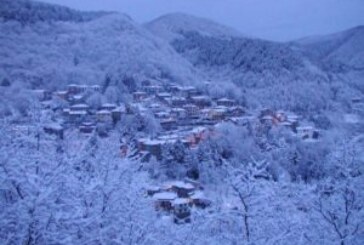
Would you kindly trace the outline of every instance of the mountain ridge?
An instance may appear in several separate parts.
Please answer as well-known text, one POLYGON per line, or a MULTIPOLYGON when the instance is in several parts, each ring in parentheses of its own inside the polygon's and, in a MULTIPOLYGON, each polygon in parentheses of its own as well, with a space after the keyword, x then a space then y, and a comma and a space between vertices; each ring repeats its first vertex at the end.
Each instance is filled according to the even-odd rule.
MULTIPOLYGON (((112 79, 112 85, 118 87, 121 94, 125 89, 124 80, 132 80, 136 87, 144 79, 151 79, 200 86, 202 81, 212 80, 211 93, 227 93, 239 100, 247 102, 247 106, 256 107, 263 106, 289 108, 293 110, 310 110, 314 111, 329 108, 333 96, 332 85, 339 86, 345 95, 339 100, 349 101, 347 94, 357 93, 357 89, 361 87, 361 68, 364 62, 359 55, 363 50, 360 40, 364 40, 361 27, 350 31, 352 38, 347 38, 351 42, 357 42, 354 47, 350 42, 336 50, 335 54, 328 57, 320 57, 314 52, 323 52, 322 45, 316 42, 312 47, 296 42, 281 43, 247 37, 229 28, 209 20, 179 13, 166 15, 143 25, 138 24, 125 14, 115 13, 107 13, 85 21, 74 21, 73 15, 68 19, 58 18, 60 12, 54 11, 55 6, 46 4, 43 10, 51 21, 39 19, 24 26, 21 20, 6 21, 0 14, 0 41, 0 77, 7 77, 34 88, 41 86, 62 87, 69 83, 89 83, 102 84, 107 77, 112 79), (313 92, 317 93, 315 107, 306 97, 313 92)), ((21 0, 17 5, 22 10, 28 1, 21 0)), ((38 5, 34 2, 30 7, 30 12, 34 12, 38 5)))
POLYGON ((171 41, 179 36, 178 33, 189 32, 193 31, 198 32, 206 36, 213 36, 223 38, 228 38, 236 36, 244 36, 240 32, 230 27, 226 26, 205 18, 197 17, 192 15, 179 12, 172 13, 166 14, 144 24, 145 27, 153 33, 157 35, 162 37, 168 41, 171 41), (176 35, 171 35, 172 32, 176 35))
POLYGON ((98 11, 82 11, 76 10, 60 5, 47 3, 38 1, 26 0, 1 0, 0 17, 5 21, 18 21, 24 24, 28 24, 37 22, 48 21, 63 21, 86 22, 116 12, 98 11))

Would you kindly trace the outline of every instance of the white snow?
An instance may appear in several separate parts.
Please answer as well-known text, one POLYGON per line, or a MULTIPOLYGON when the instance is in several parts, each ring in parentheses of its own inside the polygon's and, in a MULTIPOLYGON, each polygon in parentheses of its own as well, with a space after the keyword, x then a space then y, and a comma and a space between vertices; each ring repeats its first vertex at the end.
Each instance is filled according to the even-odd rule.
POLYGON ((157 193, 152 197, 156 200, 173 200, 177 198, 177 194, 176 194, 172 192, 160 192, 162 193, 157 193))

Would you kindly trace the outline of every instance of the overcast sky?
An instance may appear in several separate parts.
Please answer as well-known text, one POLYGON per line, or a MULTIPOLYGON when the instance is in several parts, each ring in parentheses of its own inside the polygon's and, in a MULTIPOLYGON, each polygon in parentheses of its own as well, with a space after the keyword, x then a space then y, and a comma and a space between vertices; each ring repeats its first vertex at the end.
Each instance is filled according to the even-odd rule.
POLYGON ((232 27, 247 35, 267 39, 281 41, 296 39, 307 36, 331 33, 360 25, 364 25, 364 0, 43 0, 43 1, 60 4, 83 10, 111 10, 126 13, 138 22, 144 22, 149 21, 164 14, 174 12, 182 12, 208 18, 232 27))

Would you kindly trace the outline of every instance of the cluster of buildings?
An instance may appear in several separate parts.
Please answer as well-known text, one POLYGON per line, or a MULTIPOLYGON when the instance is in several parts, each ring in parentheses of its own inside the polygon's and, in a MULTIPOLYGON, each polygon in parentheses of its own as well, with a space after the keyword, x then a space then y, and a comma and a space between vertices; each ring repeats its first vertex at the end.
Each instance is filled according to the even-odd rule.
POLYGON ((162 86, 160 85, 143 85, 139 91, 134 92, 133 95, 134 102, 142 105, 147 109, 151 110, 156 118, 160 121, 162 127, 167 130, 175 129, 180 126, 191 125, 212 125, 218 121, 226 119, 227 117, 243 115, 245 111, 243 107, 237 105, 236 101, 226 98, 212 99, 194 87, 190 86, 181 86, 170 84, 162 86))
POLYGON ((133 92, 133 105, 139 108, 141 114, 146 111, 151 112, 160 125, 162 130, 155 138, 147 137, 138 139, 137 145, 141 154, 149 154, 155 156, 157 159, 161 157, 161 149, 163 145, 176 143, 178 141, 189 147, 195 147, 209 136, 214 133, 214 125, 230 118, 242 116, 246 113, 244 108, 238 105, 236 101, 226 98, 211 98, 192 86, 181 86, 174 84, 160 84, 144 82, 138 91, 133 92))
POLYGON ((269 109, 263 109, 256 112, 249 113, 234 100, 227 98, 212 98, 202 93, 192 86, 180 86, 172 84, 164 85, 144 83, 140 90, 133 93, 134 104, 138 106, 141 112, 146 111, 151 111, 160 124, 163 130, 159 135, 153 138, 147 137, 138 139, 138 148, 141 155, 154 155, 157 159, 161 158, 162 150, 163 145, 180 142, 191 148, 196 147, 199 143, 216 134, 215 126, 222 122, 231 122, 237 125, 243 126, 252 125, 254 128, 267 126, 272 127, 284 127, 288 128, 298 137, 304 140, 316 140, 319 136, 319 132, 314 126, 304 126, 300 125, 300 118, 294 114, 280 110, 276 111, 269 109))
POLYGON ((32 92, 44 105, 48 105, 47 102, 53 99, 59 99, 67 103, 66 108, 62 108, 61 114, 62 116, 62 123, 52 123, 44 126, 44 132, 57 135, 61 138, 63 138, 65 127, 77 127, 81 133, 90 133, 97 129, 98 124, 103 126, 103 128, 110 127, 121 120, 122 114, 126 112, 125 108, 126 107, 111 103, 107 103, 101 104, 98 108, 94 108, 88 104, 86 101, 88 97, 95 93, 101 93, 101 87, 98 85, 81 85, 71 84, 67 86, 66 90, 52 92, 44 90, 32 90, 32 92))
MULTIPOLYGON (((86 98, 93 93, 102 93, 100 86, 68 85, 66 90, 52 93, 40 90, 33 91, 41 101, 45 101, 56 98, 66 101, 66 108, 62 108, 61 112, 63 120, 62 126, 56 123, 52 123, 44 126, 44 132, 64 138, 64 127, 77 127, 80 132, 87 134, 97 130, 100 125, 112 128, 118 122, 123 122, 124 115, 137 115, 149 120, 152 113, 154 119, 159 125, 158 133, 154 136, 143 134, 138 135, 135 141, 136 145, 132 152, 129 148, 132 142, 121 142, 120 152, 123 156, 135 159, 141 159, 147 161, 153 156, 160 160, 162 156, 163 146, 180 143, 191 149, 197 148, 200 143, 213 136, 219 136, 216 127, 222 122, 230 122, 238 126, 250 128, 257 131, 262 128, 281 127, 287 128, 290 132, 303 140, 317 140, 321 133, 312 126, 302 126, 299 117, 292 113, 280 110, 263 109, 249 113, 235 101, 228 98, 211 98, 192 86, 180 86, 173 84, 153 84, 149 82, 143 82, 141 87, 132 94, 132 102, 120 105, 109 103, 102 104, 96 108, 89 105, 86 98)), ((181 223, 190 222, 192 208, 199 208, 203 209, 212 204, 205 196, 200 186, 193 181, 173 181, 158 187, 150 187, 146 193, 153 199, 155 208, 158 212, 165 213, 172 216, 175 223, 181 223)))
POLYGON ((282 110, 274 111, 270 109, 263 109, 260 113, 259 118, 260 122, 264 125, 275 126, 280 126, 288 128, 296 135, 300 138, 304 140, 309 140, 307 139, 316 140, 319 138, 320 134, 319 130, 314 127, 310 125, 300 125, 300 121, 298 116, 292 113, 288 113, 282 110))
POLYGON ((183 223, 190 222, 191 212, 191 208, 199 208, 203 209, 207 207, 211 204, 210 200, 206 198, 201 187, 197 183, 193 182, 177 181, 166 183, 160 187, 150 187, 147 191, 148 195, 152 197, 154 202, 155 208, 158 212, 161 212, 166 214, 173 215, 174 223, 183 223))
MULTIPOLYGON (((137 157, 147 160, 152 156, 161 159, 163 146, 168 144, 172 145, 179 142, 190 148, 195 148, 201 142, 216 134, 215 126, 222 122, 227 121, 240 126, 268 127, 285 127, 290 129, 294 134, 303 139, 312 139, 316 140, 319 136, 319 131, 311 126, 301 126, 298 115, 279 110, 263 109, 256 112, 248 112, 235 101, 228 98, 212 98, 192 86, 182 86, 170 83, 166 84, 153 83, 145 80, 137 91, 133 92, 132 99, 129 103, 120 105, 109 103, 102 104, 97 109, 86 103, 88 97, 94 93, 102 93, 102 88, 97 85, 80 85, 72 84, 68 85, 66 90, 52 93, 42 90, 33 91, 41 101, 57 98, 66 101, 68 106, 62 109, 63 122, 61 126, 54 123, 46 126, 44 130, 48 133, 53 133, 63 138, 63 126, 77 127, 81 133, 90 133, 97 129, 100 135, 105 134, 105 127, 109 129, 118 122, 123 120, 123 115, 132 114, 137 114, 143 117, 151 114, 160 126, 155 137, 148 136, 136 138, 137 157)), ((128 142, 123 142, 120 148, 123 156, 128 156, 128 142)))

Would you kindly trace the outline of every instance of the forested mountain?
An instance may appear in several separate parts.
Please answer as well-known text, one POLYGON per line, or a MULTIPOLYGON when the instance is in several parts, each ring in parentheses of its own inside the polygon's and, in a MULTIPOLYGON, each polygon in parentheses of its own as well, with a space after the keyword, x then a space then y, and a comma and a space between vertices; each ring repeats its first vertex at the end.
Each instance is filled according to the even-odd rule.
POLYGON ((145 27, 154 33, 161 37, 170 41, 183 36, 183 33, 190 32, 197 32, 204 36, 212 37, 216 37, 228 39, 232 37, 239 37, 244 35, 235 30, 226 26, 217 23, 204 18, 200 18, 186 14, 180 13, 172 13, 160 17, 150 22, 145 24, 145 27))
MULTIPOLYGON (((347 32, 316 41, 302 41, 295 43, 278 43, 245 37, 236 31, 210 21, 183 14, 170 14, 141 26, 126 16, 118 13, 87 13, 73 10, 63 7, 29 1, 5 1, 1 8, 2 21, 0 25, 1 33, 1 77, 24 83, 29 87, 35 88, 40 86, 61 87, 68 83, 104 83, 107 77, 112 78, 112 84, 121 86, 126 79, 136 84, 145 79, 173 80, 180 83, 197 85, 201 81, 210 80, 221 89, 210 87, 217 93, 227 93, 251 107, 267 106, 309 112, 328 109, 335 95, 336 86, 341 88, 343 94, 356 96, 360 87, 362 28, 356 28, 347 32), (305 102, 314 99, 315 103, 305 102), (356 55, 347 55, 351 52, 356 55)), ((334 102, 347 104, 349 97, 338 97, 334 102)))
POLYGON ((18 21, 23 24, 29 24, 39 22, 65 21, 78 22, 86 22, 102 16, 108 14, 104 12, 83 12, 75 10, 70 9, 66 7, 56 5, 52 5, 44 3, 25 0, 19 0, 15 1, 11 0, 1 0, 0 16, 3 21, 18 21))
POLYGON ((344 70, 341 71, 359 70, 363 70, 363 47, 362 43, 364 38, 364 26, 359 26, 349 30, 334 34, 330 35, 324 36, 305 38, 297 41, 296 43, 303 46, 308 54, 314 58, 318 59, 323 62, 334 62, 344 70))
POLYGON ((364 28, 359 27, 328 36, 312 37, 286 43, 269 41, 251 37, 212 21, 180 13, 170 14, 141 25, 125 14, 112 12, 85 12, 30 0, 0 0, 0 244, 88 244, 102 245, 146 244, 203 244, 292 245, 321 244, 362 245, 364 240, 364 38, 364 28))
POLYGON ((127 16, 119 13, 87 13, 71 10, 67 8, 29 1, 4 1, 5 4, 1 6, 1 16, 3 20, 0 24, 1 54, 1 76, 15 82, 19 82, 28 87, 35 88, 43 86, 50 88, 60 88, 65 85, 71 83, 102 84, 107 77, 111 77, 114 84, 122 84, 124 79, 134 80, 135 84, 146 78, 153 79, 173 79, 180 82, 187 81, 195 81, 198 76, 194 74, 194 68, 161 40, 155 37, 138 25, 127 16), (25 22, 21 18, 36 18, 25 22))
MULTIPOLYGON (((286 43, 280 43, 245 37, 231 32, 228 28, 224 29, 219 26, 219 33, 215 29, 215 24, 210 22, 208 26, 204 21, 204 30, 199 29, 197 24, 189 24, 184 29, 180 27, 183 17, 178 18, 171 15, 161 18, 146 25, 151 32, 167 40, 175 50, 188 60, 198 69, 205 73, 209 78, 220 86, 234 88, 238 97, 243 97, 247 104, 252 107, 261 105, 279 108, 288 108, 295 111, 301 111, 305 113, 310 113, 328 109, 332 103, 348 104, 351 97, 359 96, 362 76, 356 73, 361 71, 359 67, 362 50, 362 28, 358 27, 346 32, 323 38, 316 41, 302 41, 286 43), (339 86, 343 96, 335 96, 339 86), (338 67, 353 67, 344 72, 338 67), (319 54, 331 51, 325 57, 319 54), (324 38, 330 45, 320 42, 324 38), (353 66, 354 62, 358 65, 353 66)), ((198 23, 200 19, 188 16, 188 23, 198 23)))
POLYGON ((333 76, 338 75, 343 81, 343 82, 348 84, 362 92, 364 91, 363 78, 364 72, 363 61, 364 53, 363 47, 364 35, 364 26, 359 26, 349 30, 326 36, 305 38, 294 43, 303 49, 305 54, 315 61, 318 66, 325 72, 333 76))

